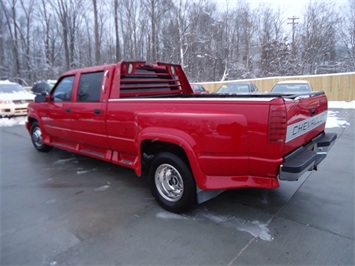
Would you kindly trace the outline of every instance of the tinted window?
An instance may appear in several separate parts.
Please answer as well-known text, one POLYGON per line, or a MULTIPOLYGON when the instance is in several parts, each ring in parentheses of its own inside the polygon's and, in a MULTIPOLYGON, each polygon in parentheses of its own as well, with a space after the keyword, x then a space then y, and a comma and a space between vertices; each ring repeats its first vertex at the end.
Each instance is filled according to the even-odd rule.
POLYGON ((249 86, 249 84, 245 83, 230 83, 222 86, 218 89, 217 93, 241 93, 246 92, 246 93, 250 91, 249 86))
POLYGON ((70 101, 71 99, 72 90, 74 81, 74 76, 69 76, 62 79, 55 89, 52 95, 52 100, 56 102, 65 101, 70 101))
POLYGON ((101 86, 102 82, 103 72, 95 72, 97 73, 92 73, 82 74, 80 78, 79 88, 78 90, 77 101, 80 102, 99 102, 100 100, 100 96, 101 86))
POLYGON ((272 92, 286 92, 284 93, 291 92, 289 93, 298 92, 306 92, 311 91, 310 87, 306 84, 276 84, 272 90, 272 92))

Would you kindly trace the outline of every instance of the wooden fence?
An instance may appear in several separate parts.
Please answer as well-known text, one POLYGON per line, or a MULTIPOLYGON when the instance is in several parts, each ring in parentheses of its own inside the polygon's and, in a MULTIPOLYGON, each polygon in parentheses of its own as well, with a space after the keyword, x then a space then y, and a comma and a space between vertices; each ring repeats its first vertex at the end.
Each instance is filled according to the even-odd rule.
POLYGON ((200 82, 207 90, 211 92, 215 92, 221 85, 231 82, 244 81, 250 81, 256 84, 260 91, 266 92, 270 91, 274 84, 280 81, 287 80, 308 80, 312 84, 313 90, 318 91, 324 91, 327 96, 329 101, 355 101, 355 72, 350 73, 341 73, 337 74, 317 75, 303 76, 281 77, 276 77, 253 79, 240 80, 220 82, 200 82))

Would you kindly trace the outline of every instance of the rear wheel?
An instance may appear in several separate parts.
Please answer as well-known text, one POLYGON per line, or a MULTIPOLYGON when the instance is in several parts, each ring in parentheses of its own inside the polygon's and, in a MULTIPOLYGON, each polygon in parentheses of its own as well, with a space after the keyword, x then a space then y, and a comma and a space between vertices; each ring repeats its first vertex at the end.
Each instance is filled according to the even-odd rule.
POLYGON ((34 122, 31 126, 30 132, 31 136, 31 139, 33 144, 36 149, 37 150, 41 152, 48 152, 52 147, 47 145, 43 143, 42 133, 40 128, 38 124, 38 122, 34 122))
POLYGON ((196 202, 196 186, 190 169, 184 161, 174 154, 164 152, 156 155, 152 162, 149 173, 149 181, 151 192, 159 204, 165 209, 172 212, 179 213, 190 209, 196 202))

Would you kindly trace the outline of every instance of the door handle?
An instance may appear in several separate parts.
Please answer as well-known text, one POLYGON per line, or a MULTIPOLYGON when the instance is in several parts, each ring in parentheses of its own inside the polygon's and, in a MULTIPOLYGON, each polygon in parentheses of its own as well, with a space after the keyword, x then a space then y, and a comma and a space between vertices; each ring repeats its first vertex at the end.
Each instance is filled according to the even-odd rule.
POLYGON ((101 112, 101 110, 99 109, 94 109, 94 114, 100 114, 101 112))
POLYGON ((70 108, 66 108, 66 112, 69 113, 71 112, 71 109, 70 108))

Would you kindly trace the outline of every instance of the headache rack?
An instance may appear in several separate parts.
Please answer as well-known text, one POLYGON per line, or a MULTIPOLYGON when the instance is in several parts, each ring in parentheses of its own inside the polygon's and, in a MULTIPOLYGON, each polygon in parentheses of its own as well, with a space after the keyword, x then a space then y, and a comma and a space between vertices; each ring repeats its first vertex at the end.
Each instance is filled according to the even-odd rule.
POLYGON ((146 64, 146 62, 121 62, 120 85, 120 98, 133 97, 141 97, 165 95, 179 95, 192 93, 191 88, 181 68, 181 66, 172 64, 158 63, 150 65, 146 64))

